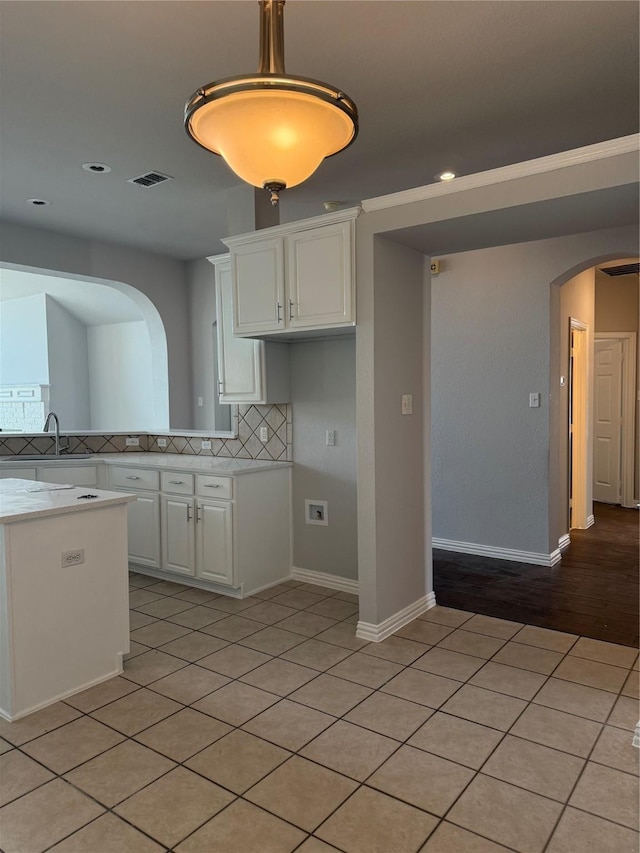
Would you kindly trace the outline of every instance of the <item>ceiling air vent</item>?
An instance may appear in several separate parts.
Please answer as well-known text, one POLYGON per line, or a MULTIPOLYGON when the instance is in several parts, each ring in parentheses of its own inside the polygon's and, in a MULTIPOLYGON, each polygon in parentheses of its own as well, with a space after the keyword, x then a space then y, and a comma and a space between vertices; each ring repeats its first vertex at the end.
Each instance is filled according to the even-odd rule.
POLYGON ((127 182, 135 184, 139 186, 147 188, 163 183, 172 179, 171 177, 155 171, 151 171, 135 178, 128 179, 127 182))
POLYGON ((639 274, 640 270, 640 263, 630 263, 617 266, 612 266, 600 269, 602 272, 609 276, 616 276, 634 274, 639 274))

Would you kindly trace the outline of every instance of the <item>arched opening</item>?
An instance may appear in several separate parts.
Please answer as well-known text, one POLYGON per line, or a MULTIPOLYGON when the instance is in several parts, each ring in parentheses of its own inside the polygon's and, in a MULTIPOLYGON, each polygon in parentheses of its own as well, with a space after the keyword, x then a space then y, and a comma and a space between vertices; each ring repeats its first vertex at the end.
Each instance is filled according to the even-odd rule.
POLYGON ((38 388, 40 406, 27 416, 23 401, 12 400, 15 415, 22 407, 22 427, 7 414, 0 426, 4 431, 39 431, 37 424, 50 410, 57 411, 65 430, 108 431, 169 430, 169 401, 167 339, 161 316, 149 298, 131 285, 121 282, 12 264, 2 264, 3 284, 0 316, 3 326, 0 377, 4 401, 17 389, 38 388))

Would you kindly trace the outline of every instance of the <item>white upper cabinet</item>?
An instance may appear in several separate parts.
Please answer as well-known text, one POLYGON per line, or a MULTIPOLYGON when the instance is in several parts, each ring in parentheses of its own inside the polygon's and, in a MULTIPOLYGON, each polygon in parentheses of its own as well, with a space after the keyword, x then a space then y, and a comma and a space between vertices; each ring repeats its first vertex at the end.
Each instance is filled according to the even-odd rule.
POLYGON ((353 323, 355 319, 352 303, 351 270, 352 265, 351 250, 351 222, 341 222, 295 233, 286 238, 287 249, 285 282, 287 295, 286 317, 290 328, 328 327, 353 323))
POLYGON ((293 336, 355 325, 354 231, 359 207, 224 240, 231 250, 231 273, 233 292, 233 334, 240 337, 293 336))
POLYGON ((283 343, 266 343, 262 341, 234 336, 234 318, 233 287, 230 255, 221 255, 208 258, 215 268, 219 389, 220 403, 227 404, 247 403, 262 404, 290 402, 290 375, 288 346, 283 343))

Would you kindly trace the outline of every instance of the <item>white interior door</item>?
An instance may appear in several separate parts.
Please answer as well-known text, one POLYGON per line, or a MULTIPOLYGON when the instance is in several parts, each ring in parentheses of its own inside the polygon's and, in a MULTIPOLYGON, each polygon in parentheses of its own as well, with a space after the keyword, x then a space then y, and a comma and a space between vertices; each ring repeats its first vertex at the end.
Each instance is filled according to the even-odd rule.
POLYGON ((593 500, 614 504, 621 503, 622 494, 621 483, 622 461, 621 457, 622 411, 622 385, 623 345, 621 340, 607 339, 595 341, 595 387, 594 410, 594 465, 593 500))

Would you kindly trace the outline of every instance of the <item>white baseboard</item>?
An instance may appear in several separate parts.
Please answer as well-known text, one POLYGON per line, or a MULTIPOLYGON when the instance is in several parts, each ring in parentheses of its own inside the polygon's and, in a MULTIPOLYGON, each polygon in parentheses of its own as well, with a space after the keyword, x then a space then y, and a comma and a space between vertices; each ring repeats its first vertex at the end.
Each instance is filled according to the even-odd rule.
POLYGON ((290 578, 294 580, 308 583, 358 595, 359 591, 359 585, 357 580, 345 578, 321 572, 296 567, 292 567, 290 578))
POLYGON ((587 518, 587 523, 586 527, 587 529, 594 525, 595 523, 595 518, 594 514, 590 514, 587 518))
POLYGON ((380 642, 416 618, 424 612, 436 605, 435 593, 431 592, 385 620, 379 624, 369 623, 361 621, 357 622, 356 637, 372 642, 380 642))
POLYGON ((548 554, 495 547, 472 543, 449 540, 434 537, 431 544, 434 549, 491 557, 499 559, 545 566, 554 566, 561 558, 561 550, 557 549, 548 554))
POLYGON ((51 698, 24 709, 13 715, 4 708, 0 708, 0 718, 8 721, 13 722, 33 713, 79 693, 122 674, 123 670, 123 655, 118 654, 119 665, 117 669, 109 673, 98 677, 83 684, 58 694, 51 698))
POLYGON ((560 551, 563 552, 570 546, 571 542, 569 533, 562 535, 559 539, 558 546, 560 551))

